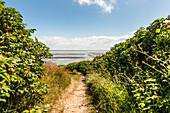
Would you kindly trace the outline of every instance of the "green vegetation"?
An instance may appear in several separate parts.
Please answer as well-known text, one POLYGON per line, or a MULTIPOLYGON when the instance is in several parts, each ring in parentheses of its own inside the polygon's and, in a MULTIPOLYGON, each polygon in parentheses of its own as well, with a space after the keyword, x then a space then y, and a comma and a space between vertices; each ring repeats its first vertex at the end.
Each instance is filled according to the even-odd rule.
POLYGON ((70 77, 77 81, 80 81, 81 75, 81 73, 79 73, 75 70, 72 71, 68 73, 72 76, 70 77))
POLYGON ((93 61, 87 63, 90 64, 85 66, 80 69, 78 65, 81 65, 81 62, 68 65, 68 68, 72 69, 76 69, 79 71, 83 70, 83 73, 92 73, 88 76, 93 79, 88 81, 88 84, 91 84, 90 88, 93 93, 92 94, 94 102, 96 105, 97 110, 104 112, 117 112, 126 112, 124 111, 133 112, 139 112, 146 113, 144 112, 155 113, 160 113, 158 112, 169 113, 170 111, 170 46, 170 15, 166 18, 156 19, 149 27, 145 28, 141 28, 137 30, 132 38, 126 40, 126 42, 120 43, 111 48, 112 49, 104 54, 105 55, 95 57, 93 61), (122 97, 123 95, 117 98, 115 97, 122 91, 125 97, 122 97), (123 99, 127 96, 127 100, 123 99), (114 82, 118 80, 120 82, 114 82))
POLYGON ((98 112, 107 113, 111 113, 115 112, 116 113, 120 113, 124 112, 129 113, 132 111, 133 107, 131 102, 131 98, 128 94, 128 93, 127 89, 120 84, 118 80, 112 81, 108 78, 106 78, 102 77, 102 75, 92 73, 94 74, 90 74, 86 77, 88 78, 86 84, 87 82, 87 86, 88 84, 90 94, 93 98, 92 99, 92 104, 97 105, 95 106, 98 111, 98 112))
POLYGON ((49 52, 49 48, 47 47, 42 43, 35 39, 35 41, 31 38, 29 38, 31 35, 35 30, 36 29, 26 29, 26 25, 23 23, 21 14, 13 8, 6 7, 4 6, 5 2, 0 1, 0 112, 28 112, 31 108, 33 113, 37 108, 37 104, 42 102, 43 100, 44 95, 48 92, 47 89, 47 85, 41 82, 40 83, 40 79, 44 74, 44 70, 43 63, 42 59, 52 56, 49 52))
MULTIPOLYGON (((67 69, 74 70, 87 74, 87 83, 91 92, 93 103, 98 111, 103 113, 112 112, 128 112, 134 113, 138 112, 145 113, 145 112, 152 113, 170 113, 170 37, 170 16, 167 17, 155 20, 149 27, 139 29, 135 32, 133 37, 120 44, 116 44, 110 51, 103 55, 95 57, 93 61, 83 61, 76 63, 72 63, 66 66, 67 69)), ((42 59, 50 57, 49 48, 45 45, 36 39, 29 38, 36 29, 26 29, 26 25, 23 23, 21 14, 13 8, 5 7, 4 2, 0 1, 0 112, 40 112, 38 105, 44 102, 44 98, 46 98, 48 104, 54 104, 55 98, 57 99, 63 90, 69 85, 71 81, 67 70, 58 67, 54 64, 45 64, 42 59), (51 92, 47 95, 46 95, 49 91, 51 92)), ((73 77, 78 80, 80 76, 73 77)), ((77 74, 77 72, 75 71, 71 74, 77 74)), ((44 110, 45 113, 48 110, 44 110)))
POLYGON ((65 68, 70 70, 71 71, 75 70, 75 68, 78 72, 82 72, 83 74, 87 74, 89 70, 90 71, 92 69, 92 65, 90 65, 91 63, 91 61, 82 61, 78 62, 74 62, 69 64, 65 66, 65 68))

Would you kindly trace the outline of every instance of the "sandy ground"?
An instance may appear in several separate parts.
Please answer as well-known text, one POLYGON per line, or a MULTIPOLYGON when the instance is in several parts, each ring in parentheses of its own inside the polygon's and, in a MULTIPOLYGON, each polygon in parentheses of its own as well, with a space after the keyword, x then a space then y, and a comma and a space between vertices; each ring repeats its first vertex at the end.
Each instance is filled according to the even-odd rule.
POLYGON ((88 104, 88 99, 86 94, 86 90, 87 88, 85 82, 85 78, 83 75, 80 82, 76 81, 73 78, 72 81, 71 85, 65 90, 65 91, 59 100, 53 107, 53 108, 50 113, 89 113, 88 104))

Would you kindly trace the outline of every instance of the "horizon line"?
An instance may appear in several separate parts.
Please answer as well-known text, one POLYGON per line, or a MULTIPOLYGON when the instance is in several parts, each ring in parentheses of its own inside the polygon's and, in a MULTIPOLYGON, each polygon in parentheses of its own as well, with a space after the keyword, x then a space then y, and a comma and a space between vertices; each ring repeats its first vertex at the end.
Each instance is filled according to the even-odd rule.
POLYGON ((110 51, 108 50, 73 50, 75 49, 71 50, 59 50, 55 49, 57 50, 53 49, 49 51, 110 51))

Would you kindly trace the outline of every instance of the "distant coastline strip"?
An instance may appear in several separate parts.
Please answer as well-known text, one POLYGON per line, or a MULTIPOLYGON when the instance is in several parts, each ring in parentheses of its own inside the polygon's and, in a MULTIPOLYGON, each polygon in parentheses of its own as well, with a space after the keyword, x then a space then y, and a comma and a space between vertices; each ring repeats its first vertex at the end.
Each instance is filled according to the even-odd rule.
POLYGON ((53 57, 50 59, 76 59, 85 58, 87 57, 53 57))
POLYGON ((51 53, 54 55, 87 55, 84 53, 51 53))

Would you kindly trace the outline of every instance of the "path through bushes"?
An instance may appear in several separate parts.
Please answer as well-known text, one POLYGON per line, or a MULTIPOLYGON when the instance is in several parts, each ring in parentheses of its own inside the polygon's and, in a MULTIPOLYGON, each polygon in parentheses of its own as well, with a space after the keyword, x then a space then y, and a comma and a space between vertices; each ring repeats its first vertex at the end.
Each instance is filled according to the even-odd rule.
POLYGON ((59 101, 59 102, 56 103, 56 105, 54 105, 52 110, 51 113, 89 113, 88 106, 88 99, 86 93, 86 89, 87 89, 86 85, 84 81, 85 81, 85 77, 83 75, 81 78, 81 81, 79 82, 73 79, 72 78, 72 82, 71 84, 65 91, 61 97, 59 101))

